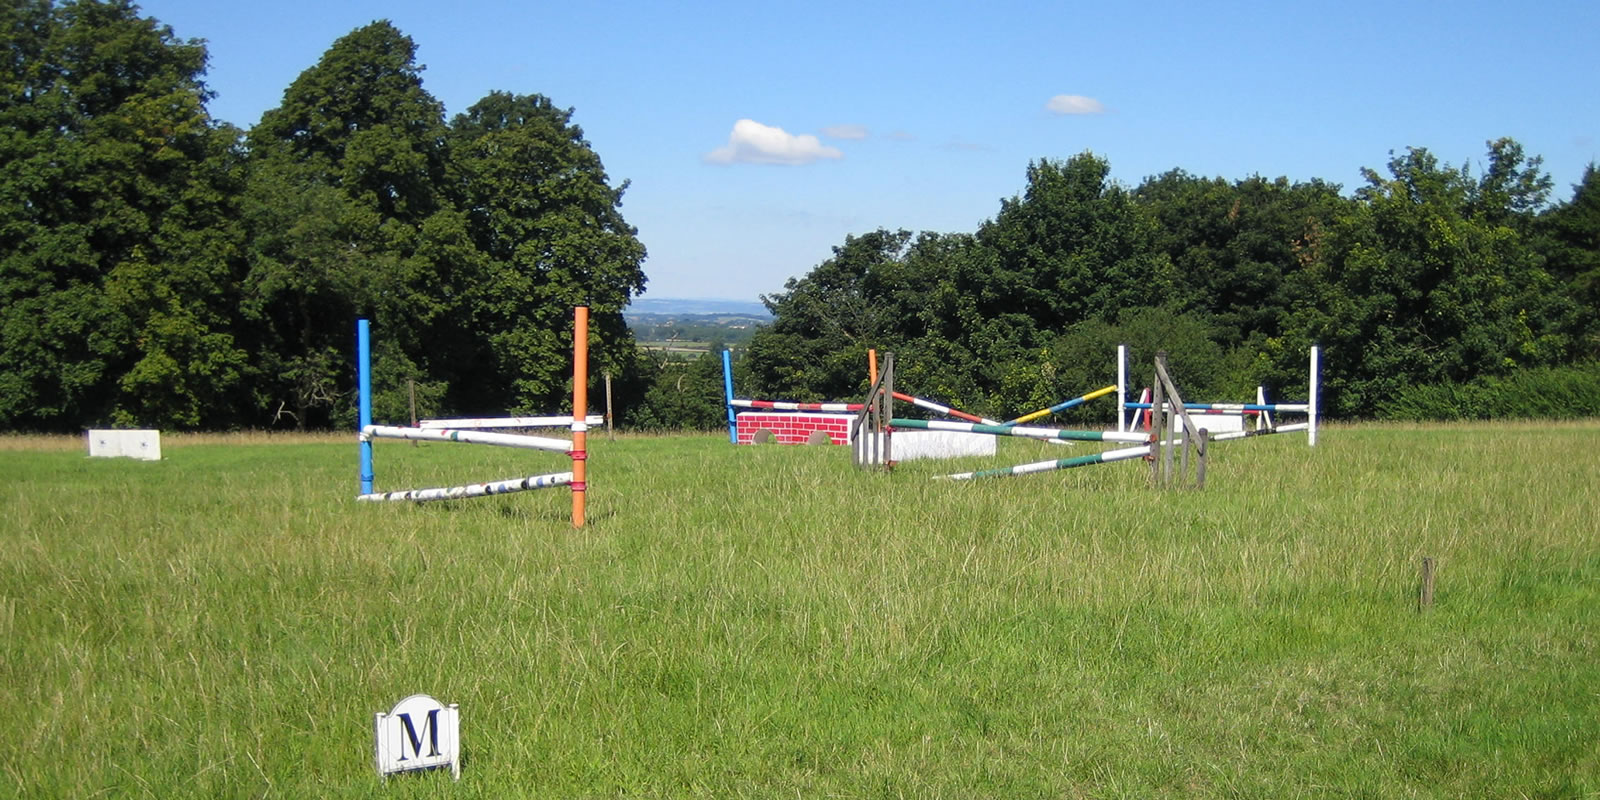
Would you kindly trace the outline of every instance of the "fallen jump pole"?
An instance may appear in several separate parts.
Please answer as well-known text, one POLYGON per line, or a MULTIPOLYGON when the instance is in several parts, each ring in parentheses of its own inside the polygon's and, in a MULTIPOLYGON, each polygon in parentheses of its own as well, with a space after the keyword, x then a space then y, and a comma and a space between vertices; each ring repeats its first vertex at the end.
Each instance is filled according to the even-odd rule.
POLYGON ((407 501, 418 502, 470 498, 561 486, 571 484, 574 473, 564 472, 517 479, 453 487, 409 490, 366 494, 357 497, 358 501, 374 502, 383 501, 407 501))
POLYGON ((896 419, 890 421, 890 427, 921 430, 961 432, 1002 436, 1080 441, 1097 441, 1121 443, 1147 443, 1151 437, 1147 434, 1135 432, 1094 431, 1055 429, 1004 424, 997 425, 932 420, 896 419))
POLYGON ((898 392, 893 392, 894 399, 942 414, 975 423, 987 425, 1001 425, 1002 423, 955 409, 949 406, 925 399, 898 392))
POLYGON ((1008 425, 1015 425, 1032 421, 1039 418, 1080 405, 1089 401, 1118 391, 1118 385, 1112 385, 1094 391, 1082 396, 1065 401, 1053 406, 1030 413, 1003 424, 1008 425))
MULTIPOLYGON (((1014 476, 1114 462, 1144 457, 1152 452, 1152 445, 1147 444, 1142 446, 1106 451, 1096 454, 1049 461, 1043 461, 1003 468, 939 476, 934 479, 947 480, 968 480, 980 478, 1014 476)), ((1295 424, 1274 429, 1228 432, 1210 436, 1211 442, 1250 438, 1278 433, 1285 433, 1307 429, 1306 424, 1295 424)), ((1182 438, 1172 440, 1170 444, 1181 444, 1182 438)))
POLYGON ((1014 476, 1106 463, 1144 457, 1151 452, 1151 445, 1119 449, 1090 455, 1018 465, 1011 467, 939 476, 934 479, 957 480, 968 480, 980 478, 1014 476))

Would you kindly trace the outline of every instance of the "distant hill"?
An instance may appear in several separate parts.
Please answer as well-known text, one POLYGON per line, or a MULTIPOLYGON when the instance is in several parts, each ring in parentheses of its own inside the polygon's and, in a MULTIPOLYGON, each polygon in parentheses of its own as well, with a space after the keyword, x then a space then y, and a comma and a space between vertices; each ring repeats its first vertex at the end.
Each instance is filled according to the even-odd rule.
POLYGON ((641 346, 675 360, 690 359, 708 351, 712 342, 736 348, 747 345, 758 329, 772 322, 772 317, 759 302, 693 298, 652 298, 634 301, 624 312, 624 317, 641 346))
POLYGON ((624 312, 625 318, 637 315, 725 315, 747 317, 763 320, 770 319, 770 315, 763 304, 757 301, 745 301, 701 298, 645 298, 633 301, 624 312))

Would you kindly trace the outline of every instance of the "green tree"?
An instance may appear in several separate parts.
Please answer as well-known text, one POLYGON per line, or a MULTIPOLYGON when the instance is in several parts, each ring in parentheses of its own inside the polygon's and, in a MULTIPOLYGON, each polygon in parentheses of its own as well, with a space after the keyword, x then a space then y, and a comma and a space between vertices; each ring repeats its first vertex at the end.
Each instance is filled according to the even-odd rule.
POLYGON ((1045 160, 1029 164, 1024 195, 1003 201, 996 219, 979 227, 977 241, 995 254, 991 273, 968 276, 978 284, 966 288, 978 297, 978 312, 987 319, 1027 320, 1040 331, 1059 331, 1086 319, 1114 320, 1120 309, 1161 304, 1173 288, 1172 265, 1156 245, 1156 222, 1136 206, 1130 193, 1109 180, 1109 162, 1088 152, 1061 162, 1045 160))
POLYGON ((1554 182, 1542 169, 1542 157, 1526 155, 1523 147, 1512 138, 1503 137, 1486 143, 1488 161, 1482 176, 1473 188, 1469 211, 1489 224, 1511 227, 1522 235, 1527 235, 1537 214, 1547 203, 1554 182))
POLYGON ((1257 176, 1230 183, 1220 178, 1202 179, 1174 169, 1144 182, 1135 192, 1136 199, 1158 222, 1157 242, 1173 264, 1175 285, 1171 301, 1184 309, 1209 316, 1221 341, 1236 345, 1257 337, 1280 337, 1296 296, 1304 288, 1301 278, 1308 251, 1349 202, 1339 195, 1339 187, 1319 180, 1292 184, 1285 178, 1270 180, 1257 176))
POLYGON ((233 207, 239 177, 235 130, 213 124, 205 108, 205 49, 199 41, 178 41, 169 28, 140 15, 132 2, 80 0, 55 6, 48 2, 13 2, 0 11, 6 57, 0 67, 0 160, 8 166, 0 183, 0 426, 63 429, 108 422, 178 427, 232 424, 249 366, 231 327, 237 296, 240 238, 233 207))
POLYGON ((833 256, 801 278, 787 280, 784 292, 762 297, 775 321, 755 335, 749 348, 754 391, 764 396, 805 401, 834 400, 864 392, 868 349, 893 346, 896 320, 907 311, 894 296, 911 237, 910 232, 879 230, 858 236, 847 236, 843 245, 833 248, 833 256))
POLYGON ((690 361, 653 360, 641 351, 642 358, 648 362, 643 375, 649 379, 648 389, 637 404, 629 409, 626 418, 631 425, 647 430, 713 430, 723 428, 726 423, 722 366, 722 342, 712 342, 711 350, 690 361))
POLYGON ((573 109, 560 109, 544 96, 493 92, 451 121, 450 136, 453 164, 467 218, 470 240, 479 255, 469 280, 456 279, 468 326, 454 319, 448 329, 435 330, 432 342, 447 341, 455 333, 452 391, 461 405, 476 403, 522 411, 558 407, 567 383, 573 305, 589 305, 591 325, 591 372, 625 372, 635 344, 621 313, 632 297, 643 291, 645 248, 620 212, 626 181, 613 189, 601 160, 572 120, 573 109))
POLYGON ((252 236, 245 313, 258 333, 255 350, 263 354, 268 406, 291 412, 297 426, 330 424, 333 412, 348 405, 351 330, 356 316, 372 318, 376 329, 375 360, 385 367, 380 392, 402 392, 404 377, 420 379, 431 392, 442 388, 431 367, 449 362, 453 354, 431 345, 429 331, 462 312, 452 279, 455 269, 471 270, 475 251, 449 193, 447 139, 441 104, 423 89, 414 41, 382 20, 337 39, 321 59, 289 85, 280 106, 267 112, 248 136, 251 168, 245 215, 252 236))
MULTIPOLYGON (((1518 366, 1555 363, 1565 355, 1565 342, 1542 321, 1561 317, 1555 285, 1516 230, 1504 222, 1521 211, 1518 192, 1503 193, 1499 204, 1484 204, 1496 191, 1497 175, 1474 181, 1466 167, 1446 168, 1426 149, 1412 148, 1390 160, 1388 177, 1366 169, 1368 185, 1357 191, 1357 204, 1332 230, 1325 257, 1317 262, 1314 289, 1298 312, 1295 335, 1301 345, 1320 340, 1327 348, 1329 409, 1340 415, 1370 416, 1383 400, 1416 383, 1465 382, 1481 375, 1500 375, 1518 366)), ((1537 164, 1503 165, 1500 173, 1537 170, 1537 164)))
POLYGON ((1600 358, 1600 169, 1591 163, 1586 169, 1570 200, 1544 213, 1538 221, 1540 247, 1546 255, 1549 272, 1563 285, 1573 304, 1573 313, 1566 326, 1577 343, 1577 356, 1592 359, 1600 358))
POLYGON ((1023 196, 1003 201, 999 215, 972 235, 878 231, 848 238, 829 259, 767 300, 776 320, 751 342, 751 371, 758 391, 803 400, 851 397, 864 390, 867 349, 896 350, 904 387, 979 413, 1009 412, 1030 402, 1035 393, 1046 391, 1038 373, 1040 354, 1063 330, 1084 319, 1115 320, 1122 309, 1147 306, 1166 297, 1172 286, 1171 264, 1155 246, 1154 220, 1134 203, 1128 192, 1108 182, 1109 164, 1089 153, 1061 162, 1043 161, 1028 166, 1028 187, 1023 196))

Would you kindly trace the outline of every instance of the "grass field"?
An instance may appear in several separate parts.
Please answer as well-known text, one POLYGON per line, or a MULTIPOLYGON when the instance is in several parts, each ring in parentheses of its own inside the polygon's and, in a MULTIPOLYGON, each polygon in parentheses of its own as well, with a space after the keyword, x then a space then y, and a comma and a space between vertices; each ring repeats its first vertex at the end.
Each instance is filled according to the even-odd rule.
MULTIPOLYGON (((893 476, 853 471, 844 447, 732 447, 720 436, 591 438, 589 528, 571 530, 565 489, 430 506, 357 505, 354 437, 167 437, 161 463, 84 458, 82 439, 0 437, 0 699, 8 745, 0 749, 0 794, 30 797, 1177 797, 1600 797, 1600 422, 1546 425, 1366 426, 1327 429, 1315 450, 1295 435, 1217 445, 1204 492, 1151 490, 1141 462, 961 484, 928 480, 935 473, 1093 452, 1006 439, 996 461, 903 465, 893 476), (437 773, 379 781, 372 768, 371 716, 416 691, 462 705, 465 770, 460 785, 437 773), (1417 610, 1418 567, 1423 555, 1439 563, 1435 606, 1417 610)), ((565 470, 560 456, 480 447, 378 443, 380 491, 565 470)))

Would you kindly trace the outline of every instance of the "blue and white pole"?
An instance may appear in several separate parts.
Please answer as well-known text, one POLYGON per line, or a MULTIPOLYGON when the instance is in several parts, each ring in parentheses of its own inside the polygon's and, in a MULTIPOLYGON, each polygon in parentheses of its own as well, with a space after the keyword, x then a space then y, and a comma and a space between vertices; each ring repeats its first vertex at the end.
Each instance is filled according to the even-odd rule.
MULTIPOLYGON (((371 423, 370 344, 368 319, 359 319, 357 323, 358 367, 358 394, 359 400, 358 431, 364 431, 371 423)), ((360 439, 360 495, 372 494, 374 477, 372 455, 372 444, 364 434, 360 439)))
POLYGON ((724 378, 725 399, 730 443, 737 444, 736 417, 733 402, 734 398, 731 368, 731 350, 725 349, 722 355, 724 378))

